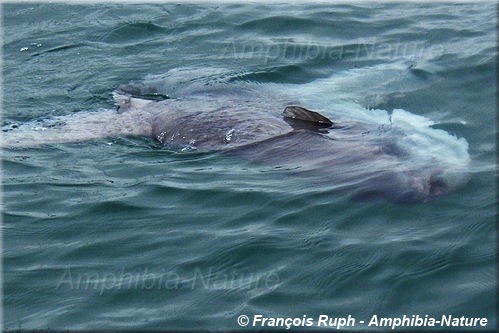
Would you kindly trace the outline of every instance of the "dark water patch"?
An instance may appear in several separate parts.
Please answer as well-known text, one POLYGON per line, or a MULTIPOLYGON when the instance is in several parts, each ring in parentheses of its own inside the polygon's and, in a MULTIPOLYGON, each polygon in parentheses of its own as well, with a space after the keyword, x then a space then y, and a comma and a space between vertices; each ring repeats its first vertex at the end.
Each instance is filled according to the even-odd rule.
POLYGON ((474 37, 483 36, 484 32, 467 29, 458 30, 451 28, 447 28, 442 27, 438 28, 432 28, 431 30, 430 41, 433 43, 444 43, 450 40, 460 40, 464 37, 474 37))
POLYGON ((308 15, 311 19, 319 17, 325 20, 338 20, 343 17, 347 18, 347 20, 367 21, 371 19, 372 13, 371 11, 355 4, 349 5, 341 4, 333 6, 327 6, 330 8, 323 8, 323 6, 317 6, 315 9, 313 4, 309 4, 310 6, 311 13, 308 15))
MULTIPOLYGON (((9 160, 3 159, 3 164, 4 170, 14 170, 18 171, 26 176, 30 173, 33 177, 40 173, 40 167, 35 161, 31 162, 31 156, 27 155, 26 151, 24 149, 19 151, 14 151, 11 153, 15 156, 11 156, 9 160)), ((9 185, 7 180, 5 179, 9 179, 9 173, 4 171, 5 172, 3 178, 4 181, 3 186, 9 185)))
POLYGON ((71 44, 59 46, 48 49, 42 50, 38 52, 30 54, 34 57, 39 56, 48 53, 65 51, 66 50, 74 48, 78 48, 82 47, 87 46, 87 45, 83 43, 80 43, 76 44, 71 44))
POLYGON ((23 212, 15 213, 17 212, 12 212, 4 211, 2 215, 3 221, 3 226, 4 230, 8 230, 12 227, 11 224, 14 224, 21 221, 28 220, 29 222, 34 221, 36 221, 36 217, 32 216, 29 216, 32 214, 27 214, 23 212))
POLYGON ((282 83, 306 83, 312 81, 315 77, 313 72, 308 71, 305 67, 298 65, 286 65, 267 69, 263 71, 244 74, 236 76, 229 81, 247 81, 265 83, 263 82, 282 83))
POLYGON ((423 69, 417 68, 413 66, 412 66, 408 68, 411 74, 412 74, 419 79, 423 80, 427 80, 431 79, 434 75, 434 74, 430 72, 423 69))
POLYGON ((147 86, 140 82, 130 82, 129 84, 125 84, 121 85, 117 88, 117 91, 124 93, 132 97, 136 98, 140 98, 148 100, 157 101, 168 99, 171 98, 167 95, 165 95, 158 92, 157 89, 151 86, 147 86))
MULTIPOLYGON (((455 20, 459 18, 459 16, 454 14, 448 13, 430 13, 426 15, 420 15, 418 14, 411 16, 414 20, 414 21, 419 22, 423 21, 430 20, 434 22, 450 22, 455 20)), ((426 5, 421 3, 421 7, 425 7, 426 5)))
POLYGON ((88 214, 97 214, 104 219, 109 215, 112 216, 118 214, 122 216, 126 216, 128 214, 135 214, 139 215, 142 209, 141 207, 133 206, 129 203, 125 203, 121 201, 110 201, 108 202, 103 202, 93 207, 91 212, 88 212, 88 214))
POLYGON ((462 137, 464 132, 465 132, 466 124, 462 122, 440 122, 440 123, 432 125, 431 128, 440 129, 444 130, 449 133, 453 135, 459 137, 457 138, 462 137))
POLYGON ((257 32, 261 34, 280 35, 284 33, 301 33, 304 31, 311 32, 315 29, 323 28, 314 21, 307 19, 289 16, 273 16, 265 18, 252 20, 242 23, 235 27, 237 29, 247 31, 254 33, 257 32))
POLYGON ((101 36, 99 39, 104 42, 109 43, 128 44, 140 41, 142 42, 160 37, 171 32, 169 28, 150 22, 133 22, 129 23, 126 23, 115 28, 101 36))

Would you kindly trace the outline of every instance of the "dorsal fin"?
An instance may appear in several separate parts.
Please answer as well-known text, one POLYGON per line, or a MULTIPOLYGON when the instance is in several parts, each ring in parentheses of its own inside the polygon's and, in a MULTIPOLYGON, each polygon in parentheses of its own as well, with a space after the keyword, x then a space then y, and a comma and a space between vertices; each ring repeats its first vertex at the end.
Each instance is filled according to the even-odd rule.
POLYGON ((284 110, 282 115, 286 118, 290 118, 296 120, 304 121, 312 123, 317 125, 321 127, 330 127, 334 125, 334 124, 331 120, 317 112, 308 110, 302 107, 298 106, 287 106, 284 110))

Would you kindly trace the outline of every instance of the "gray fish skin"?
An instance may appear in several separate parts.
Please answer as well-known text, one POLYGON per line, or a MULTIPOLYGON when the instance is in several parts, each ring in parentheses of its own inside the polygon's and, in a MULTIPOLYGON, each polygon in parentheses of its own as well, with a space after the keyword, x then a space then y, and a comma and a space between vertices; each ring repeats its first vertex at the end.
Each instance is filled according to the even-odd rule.
POLYGON ((151 122, 151 129, 150 136, 173 150, 189 151, 193 150, 204 151, 225 150, 258 142, 290 132, 294 129, 284 119, 279 111, 287 106, 283 103, 262 103, 262 99, 250 95, 246 92, 247 98, 242 97, 230 98, 230 96, 213 94, 205 93, 192 94, 180 99, 165 100, 158 102, 146 102, 142 100, 117 93, 115 93, 115 99, 120 107, 120 112, 136 112, 140 109, 150 114, 151 122))

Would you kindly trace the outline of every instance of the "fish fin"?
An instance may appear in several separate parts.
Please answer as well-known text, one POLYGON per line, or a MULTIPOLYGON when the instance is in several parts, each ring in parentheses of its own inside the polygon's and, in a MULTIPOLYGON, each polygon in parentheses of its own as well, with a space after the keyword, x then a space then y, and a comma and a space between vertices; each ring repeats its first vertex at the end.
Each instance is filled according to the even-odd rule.
POLYGON ((285 119, 288 118, 297 121, 302 121, 307 122, 309 126, 311 122, 312 123, 320 127, 330 127, 334 125, 334 124, 331 120, 317 112, 309 110, 299 106, 287 106, 284 110, 282 115, 285 119))

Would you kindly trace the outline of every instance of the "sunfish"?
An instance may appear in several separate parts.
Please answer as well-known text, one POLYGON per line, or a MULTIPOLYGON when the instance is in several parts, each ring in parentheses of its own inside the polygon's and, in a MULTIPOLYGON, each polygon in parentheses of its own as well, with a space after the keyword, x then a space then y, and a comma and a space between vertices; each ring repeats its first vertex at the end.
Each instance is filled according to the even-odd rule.
POLYGON ((108 137, 131 136, 148 136, 175 151, 220 152, 254 162, 293 170, 293 174, 321 184, 334 184, 334 188, 348 192, 353 198, 362 199, 383 198, 402 203, 415 202, 425 202, 457 188, 465 182, 462 177, 456 182, 455 173, 436 159, 418 160, 396 142, 408 134, 395 129, 389 130, 365 123, 331 120, 316 110, 311 110, 304 105, 289 101, 286 97, 273 95, 249 88, 235 89, 228 87, 208 87, 177 98, 161 98, 157 100, 131 93, 125 89, 119 89, 113 93, 118 109, 95 112, 80 112, 74 114, 26 124, 4 126, 2 147, 10 148, 83 141, 108 137))

